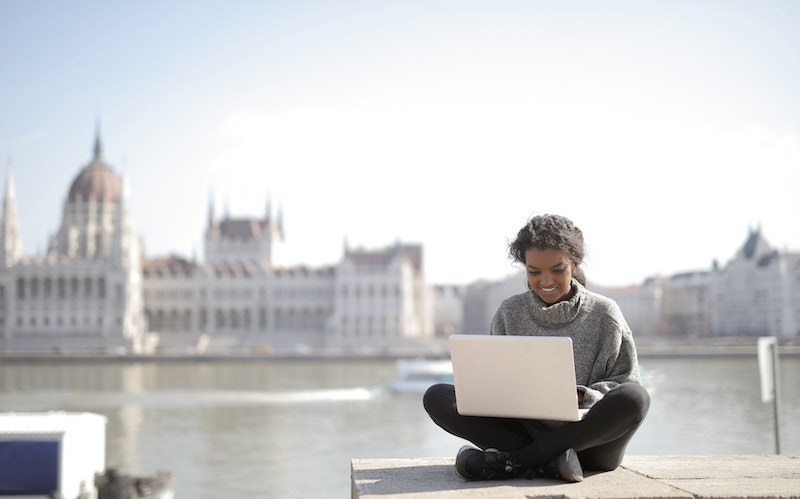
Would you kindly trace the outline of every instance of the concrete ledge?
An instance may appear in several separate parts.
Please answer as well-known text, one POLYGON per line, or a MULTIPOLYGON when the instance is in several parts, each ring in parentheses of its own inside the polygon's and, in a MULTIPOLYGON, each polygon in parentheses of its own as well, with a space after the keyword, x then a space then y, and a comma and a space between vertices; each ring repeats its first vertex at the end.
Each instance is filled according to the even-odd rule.
POLYGON ((499 499, 574 498, 650 498, 654 499, 679 498, 800 498, 800 456, 750 455, 694 456, 627 456, 619 470, 603 473, 587 473, 584 481, 572 484, 550 479, 517 479, 502 481, 484 481, 464 482, 454 474, 454 458, 372 459, 356 459, 352 461, 352 498, 364 499, 390 496, 396 498, 467 499, 488 498, 499 499))

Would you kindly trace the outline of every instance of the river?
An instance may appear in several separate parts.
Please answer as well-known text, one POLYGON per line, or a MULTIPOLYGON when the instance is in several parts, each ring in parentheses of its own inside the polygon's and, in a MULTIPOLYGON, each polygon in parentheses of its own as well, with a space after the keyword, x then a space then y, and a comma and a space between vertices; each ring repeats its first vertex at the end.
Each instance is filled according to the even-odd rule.
MULTIPOLYGON (((230 499, 296 497, 333 498, 350 497, 350 459, 401 457, 452 456, 464 442, 439 430, 421 408, 420 395, 394 395, 386 387, 398 377, 393 361, 334 361, 302 360, 295 361, 145 362, 17 362, 0 364, 0 411, 89 411, 106 416, 106 464, 139 475, 154 475, 159 469, 172 472, 178 499, 230 499)), ((652 398, 651 412, 628 448, 628 454, 648 455, 693 454, 771 454, 775 452, 774 406, 761 402, 757 359, 753 358, 642 358, 641 362, 652 398)), ((781 453, 800 454, 800 387, 800 357, 781 358, 781 453)))

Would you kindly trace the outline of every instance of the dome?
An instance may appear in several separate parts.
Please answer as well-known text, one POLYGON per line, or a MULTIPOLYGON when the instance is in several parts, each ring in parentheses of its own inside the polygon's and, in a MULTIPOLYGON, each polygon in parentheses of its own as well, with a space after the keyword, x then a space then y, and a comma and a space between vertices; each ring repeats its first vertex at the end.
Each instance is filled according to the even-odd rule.
POLYGON ((68 202, 83 202, 93 199, 98 202, 117 202, 121 199, 122 185, 119 176, 103 161, 99 135, 95 143, 93 159, 79 174, 72 183, 68 196, 68 202))

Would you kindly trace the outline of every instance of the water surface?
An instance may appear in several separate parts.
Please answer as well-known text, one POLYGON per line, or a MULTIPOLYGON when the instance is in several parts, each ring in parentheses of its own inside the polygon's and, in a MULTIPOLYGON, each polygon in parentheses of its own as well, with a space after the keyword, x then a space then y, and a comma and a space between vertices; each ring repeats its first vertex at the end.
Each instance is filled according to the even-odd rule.
MULTIPOLYGON (((178 498, 201 499, 271 497, 348 497, 350 493, 350 460, 356 458, 452 456, 464 442, 436 428, 423 411, 419 395, 393 395, 386 387, 398 377, 393 361, 298 361, 294 362, 52 363, 11 363, 0 366, 0 411, 90 411, 108 417, 106 463, 140 475, 154 475, 159 469, 173 472, 178 498)), ((653 400, 649 416, 629 446, 628 454, 653 455, 686 454, 770 454, 775 452, 773 406, 761 402, 756 358, 722 358, 718 359, 641 359, 653 400)), ((781 359, 782 399, 781 451, 785 454, 800 454, 800 388, 794 381, 800 378, 800 358, 781 359)))

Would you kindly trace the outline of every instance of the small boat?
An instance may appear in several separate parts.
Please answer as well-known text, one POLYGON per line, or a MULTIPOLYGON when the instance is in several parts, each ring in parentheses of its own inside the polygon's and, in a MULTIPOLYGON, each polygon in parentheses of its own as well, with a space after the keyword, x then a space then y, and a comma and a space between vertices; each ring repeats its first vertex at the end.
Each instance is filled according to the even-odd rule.
POLYGON ((453 370, 450 360, 425 360, 416 359, 412 360, 400 360, 397 364, 397 370, 399 375, 399 379, 390 384, 390 390, 395 393, 406 394, 420 394, 425 392, 427 388, 437 383, 453 383, 453 370))

